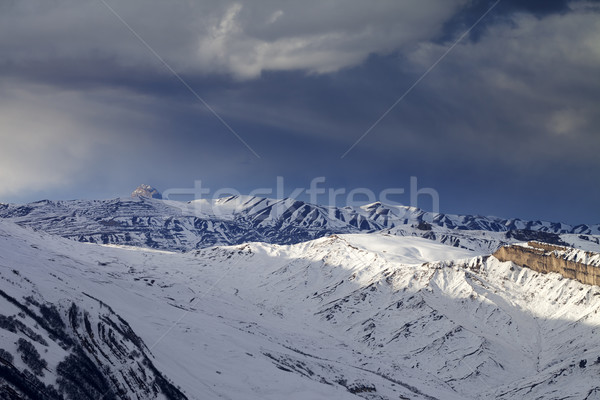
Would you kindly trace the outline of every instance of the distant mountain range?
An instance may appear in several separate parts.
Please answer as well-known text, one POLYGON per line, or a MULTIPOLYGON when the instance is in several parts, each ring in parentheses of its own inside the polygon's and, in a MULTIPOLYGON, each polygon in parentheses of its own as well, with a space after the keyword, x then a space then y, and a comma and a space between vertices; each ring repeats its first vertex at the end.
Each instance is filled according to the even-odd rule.
POLYGON ((391 206, 377 202, 360 207, 326 207, 291 199, 276 200, 258 197, 238 196, 188 202, 167 201, 144 196, 107 200, 41 201, 23 205, 0 204, 0 217, 24 226, 83 242, 137 246, 176 251, 187 251, 215 245, 229 245, 250 242, 263 242, 277 244, 293 244, 333 234, 382 231, 397 235, 418 236, 459 247, 469 248, 485 246, 492 251, 500 245, 514 241, 535 239, 558 244, 568 244, 578 247, 598 245, 598 238, 593 235, 600 235, 600 225, 572 225, 548 222, 466 215, 435 214, 411 207, 391 206))

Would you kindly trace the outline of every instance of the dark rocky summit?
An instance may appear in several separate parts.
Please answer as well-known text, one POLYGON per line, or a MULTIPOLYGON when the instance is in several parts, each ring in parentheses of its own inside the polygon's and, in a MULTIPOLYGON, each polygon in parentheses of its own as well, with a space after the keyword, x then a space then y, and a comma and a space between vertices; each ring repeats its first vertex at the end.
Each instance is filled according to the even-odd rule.
POLYGON ((132 192, 131 197, 144 197, 158 199, 162 199, 162 196, 160 192, 156 189, 151 186, 146 184, 143 184, 139 186, 132 192))

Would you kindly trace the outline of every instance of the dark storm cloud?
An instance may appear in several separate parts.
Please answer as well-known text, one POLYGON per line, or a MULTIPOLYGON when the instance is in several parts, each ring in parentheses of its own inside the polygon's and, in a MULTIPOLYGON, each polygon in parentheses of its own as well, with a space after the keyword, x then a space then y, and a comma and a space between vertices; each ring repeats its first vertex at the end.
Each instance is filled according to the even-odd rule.
POLYGON ((261 2, 145 3, 113 3, 114 7, 263 158, 257 159, 98 2, 84 3, 63 0, 50 3, 4 3, 0 19, 1 82, 0 121, 4 146, 0 150, 0 195, 29 201, 39 197, 102 197, 124 194, 142 181, 162 188, 192 186, 195 178, 214 189, 226 185, 247 192, 257 187, 273 186, 277 175, 285 176, 288 189, 307 185, 312 177, 324 175, 330 187, 369 187, 376 191, 389 187, 407 187, 411 174, 419 177, 421 184, 440 190, 443 211, 472 212, 587 222, 600 220, 595 202, 599 201, 598 172, 600 82, 596 77, 600 64, 598 9, 591 3, 501 1, 489 16, 463 41, 342 161, 339 156, 493 3, 481 1, 380 2, 377 6, 360 1, 318 2, 311 7, 297 2, 261 2), (573 192, 585 193, 573 207, 573 192))
POLYGON ((499 11, 504 13, 517 12, 527 12, 538 16, 542 16, 554 13, 563 13, 569 11, 569 4, 573 1, 567 0, 529 0, 525 1, 513 0, 503 0, 499 8, 499 11))
POLYGON ((470 40, 477 40, 486 30, 488 26, 501 21, 510 21, 513 16, 518 13, 525 13, 540 18, 552 14, 567 13, 570 9, 569 4, 573 2, 569 0, 534 0, 530 1, 508 0, 475 0, 468 3, 457 13, 447 20, 439 36, 436 40, 439 44, 455 39, 467 29, 472 27, 469 37, 470 40), (486 17, 473 27, 472 25, 476 21, 490 9, 494 12, 487 14, 486 17))

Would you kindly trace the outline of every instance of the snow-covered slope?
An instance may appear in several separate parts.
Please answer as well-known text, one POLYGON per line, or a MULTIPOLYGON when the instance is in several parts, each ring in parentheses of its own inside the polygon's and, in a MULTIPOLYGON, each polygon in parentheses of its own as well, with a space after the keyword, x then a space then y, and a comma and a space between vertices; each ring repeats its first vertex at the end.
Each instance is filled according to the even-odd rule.
MULTIPOLYGON (((596 340, 599 328, 600 288, 577 283, 553 274, 545 275, 468 250, 444 245, 426 239, 377 233, 329 236, 291 246, 257 243, 201 249, 186 253, 79 243, 28 230, 0 221, 0 308, 5 319, 12 319, 15 330, 0 328, 0 345, 13 359, 0 352, 1 368, 12 368, 24 379, 34 371, 23 362, 17 343, 20 338, 30 342, 47 364, 39 381, 61 391, 61 362, 73 354, 90 359, 115 398, 169 398, 276 399, 508 399, 599 398, 600 343, 596 340), (63 341, 71 340, 74 344, 66 350, 63 341)), ((0 393, 6 397, 17 386, 0 382, 0 393)))
POLYGON ((0 217, 33 228, 79 241, 109 244, 121 244, 177 251, 184 251, 218 245, 229 245, 255 241, 279 244, 293 244, 334 234, 381 231, 402 236, 416 236, 459 247, 492 252, 501 245, 517 241, 540 240, 551 243, 600 248, 599 225, 573 226, 536 221, 506 220, 492 217, 462 216, 428 213, 412 207, 388 206, 376 203, 360 207, 324 207, 290 199, 278 200, 245 196, 235 196, 213 200, 200 200, 189 202, 164 201, 145 197, 128 198, 100 201, 42 201, 25 205, 0 205, 0 217))

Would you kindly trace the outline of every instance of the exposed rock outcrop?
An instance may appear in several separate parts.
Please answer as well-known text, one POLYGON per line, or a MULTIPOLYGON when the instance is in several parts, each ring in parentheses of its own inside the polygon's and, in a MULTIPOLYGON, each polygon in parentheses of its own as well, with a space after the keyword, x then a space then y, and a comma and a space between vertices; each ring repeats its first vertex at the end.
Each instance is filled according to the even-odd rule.
POLYGON ((519 244, 502 247, 496 251, 493 255, 501 261, 511 261, 518 265, 526 267, 538 272, 546 273, 553 272, 558 273, 566 278, 573 279, 585 284, 596 285, 600 286, 600 254, 544 243, 531 241, 526 244, 519 244))
POLYGON ((149 185, 143 184, 139 186, 132 192, 131 197, 145 197, 149 198, 162 199, 162 196, 160 192, 156 189, 149 185))

